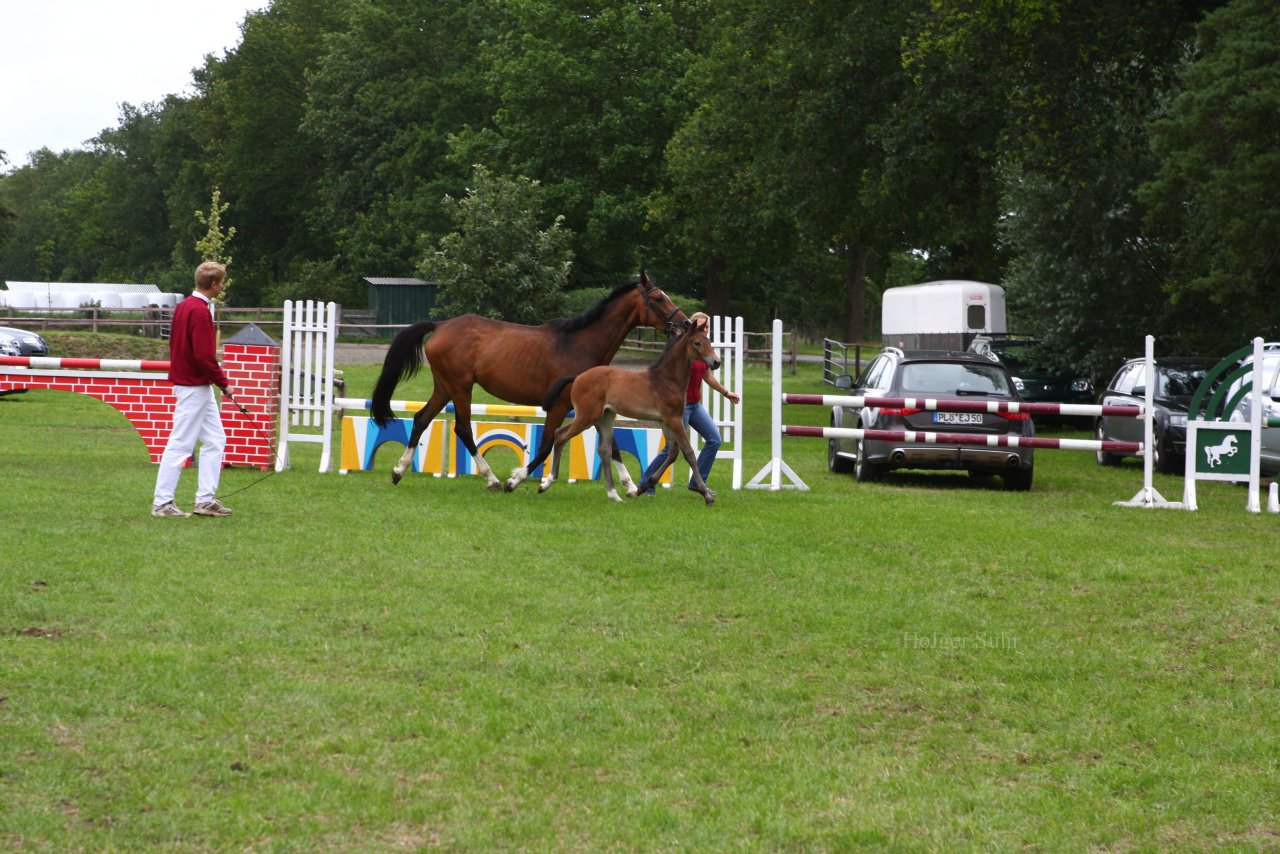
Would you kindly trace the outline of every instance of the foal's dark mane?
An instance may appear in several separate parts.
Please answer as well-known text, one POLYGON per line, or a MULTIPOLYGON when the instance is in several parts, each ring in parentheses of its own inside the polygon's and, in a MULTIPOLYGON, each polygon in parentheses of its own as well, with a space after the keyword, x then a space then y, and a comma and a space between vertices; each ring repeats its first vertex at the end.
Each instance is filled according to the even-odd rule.
POLYGON ((691 334, 689 331, 684 331, 669 336, 659 357, 656 361, 649 366, 648 370, 651 372, 657 372, 669 359, 674 358, 673 353, 676 352, 678 345, 682 344, 686 335, 691 334))
POLYGON ((547 322, 548 326, 560 333, 571 333, 579 331, 592 325, 602 318, 609 304, 623 296, 639 283, 634 281, 618 285, 595 305, 575 317, 553 319, 547 322))

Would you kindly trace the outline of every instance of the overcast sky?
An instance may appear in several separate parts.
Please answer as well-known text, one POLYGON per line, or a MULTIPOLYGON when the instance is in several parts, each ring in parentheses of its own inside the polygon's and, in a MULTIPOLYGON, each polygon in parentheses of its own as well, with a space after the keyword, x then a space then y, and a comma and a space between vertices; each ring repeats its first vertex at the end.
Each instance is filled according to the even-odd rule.
POLYGON ((268 7, 266 0, 0 0, 0 150, 6 153, 11 168, 27 163, 28 154, 45 146, 55 151, 84 147, 85 141, 119 124, 121 102, 139 105, 161 101, 168 94, 191 95, 192 69, 202 65, 205 54, 220 56, 240 43, 240 25, 248 12, 268 7))

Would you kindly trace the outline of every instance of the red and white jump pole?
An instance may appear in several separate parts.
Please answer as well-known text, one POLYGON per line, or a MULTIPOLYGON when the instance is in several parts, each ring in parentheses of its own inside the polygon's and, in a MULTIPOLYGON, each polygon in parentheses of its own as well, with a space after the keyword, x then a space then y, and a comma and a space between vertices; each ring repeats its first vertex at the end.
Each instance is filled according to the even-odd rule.
POLYGON ((1178 506, 1165 501, 1152 486, 1152 458, 1145 450, 1153 446, 1154 337, 1146 337, 1146 398, 1143 406, 1126 406, 921 398, 897 398, 845 395, 788 394, 782 392, 781 363, 782 321, 773 322, 771 460, 746 486, 774 490, 785 488, 809 489, 782 459, 781 439, 783 435, 832 439, 839 438, 1002 447, 1019 447, 1110 452, 1120 454, 1140 454, 1144 460, 1144 486, 1130 502, 1116 502, 1128 506, 1178 506), (789 425, 782 424, 782 407, 786 404, 882 408, 887 407, 937 411, 1042 414, 1141 418, 1145 424, 1143 443, 1055 438, 860 429, 789 425), (784 475, 792 482, 784 484, 784 475))
POLYGON ((1053 449, 1095 451, 1102 450, 1118 454, 1135 454, 1141 452, 1142 444, 1134 442, 1089 440, 1045 437, 1023 437, 1004 434, 986 435, 917 431, 839 428, 808 426, 783 426, 783 434, 789 436, 848 439, 933 444, 951 444, 996 447, 1053 449))
POLYGON ((169 371, 170 361, 142 360, 123 360, 79 358, 28 357, 0 356, 0 365, 47 370, 57 370, 61 369, 76 370, 148 371, 169 371))

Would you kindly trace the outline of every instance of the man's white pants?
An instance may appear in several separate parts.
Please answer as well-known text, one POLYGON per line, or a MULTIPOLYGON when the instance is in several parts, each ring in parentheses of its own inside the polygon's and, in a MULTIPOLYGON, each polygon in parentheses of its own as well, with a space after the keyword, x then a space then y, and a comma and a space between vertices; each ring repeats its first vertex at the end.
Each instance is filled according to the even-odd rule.
POLYGON ((176 401, 173 420, 173 428, 160 461, 153 502, 154 506, 160 506, 174 500, 185 461, 193 456, 197 441, 202 443, 197 461, 198 477, 195 501, 197 505, 213 500, 218 488, 226 438, 212 385, 196 386, 174 385, 173 390, 176 401))

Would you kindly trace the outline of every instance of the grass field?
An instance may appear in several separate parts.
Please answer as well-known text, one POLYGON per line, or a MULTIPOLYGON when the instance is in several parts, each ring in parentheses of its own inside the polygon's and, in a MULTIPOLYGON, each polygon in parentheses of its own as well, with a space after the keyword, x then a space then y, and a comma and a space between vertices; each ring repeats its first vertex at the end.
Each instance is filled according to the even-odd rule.
MULTIPOLYGON (((729 491, 727 464, 715 469, 716 506, 681 488, 615 506, 596 482, 492 495, 474 481, 411 476, 393 488, 385 450, 375 473, 317 474, 315 447, 296 448, 290 472, 226 471, 222 491, 231 519, 151 519, 147 514, 155 473, 138 435, 106 404, 55 392, 0 398, 0 849, 24 851, 767 850, 1274 850, 1280 846, 1280 517, 1245 513, 1243 489, 1203 485, 1199 513, 1116 508, 1142 485, 1138 464, 1104 470, 1083 452, 1040 452, 1034 491, 1018 495, 960 475, 900 476, 869 486, 826 472, 822 442, 786 439, 784 454, 810 492, 729 491)), ((769 460, 766 371, 748 369, 746 480, 769 460)), ((368 394, 377 369, 350 367, 347 394, 368 394)), ((817 367, 803 367, 788 391, 822 391, 817 367)), ((186 473, 178 500, 190 507, 195 472, 186 473)), ((419 378, 396 395, 422 399, 428 390, 419 378)), ((1181 480, 1158 477, 1167 498, 1180 497, 1181 480)), ((787 420, 825 423, 816 407, 787 420)))

